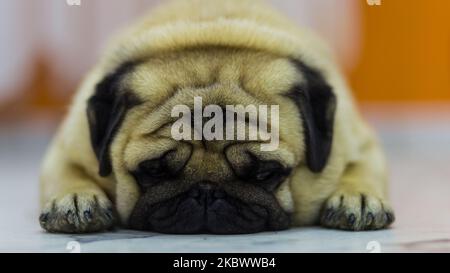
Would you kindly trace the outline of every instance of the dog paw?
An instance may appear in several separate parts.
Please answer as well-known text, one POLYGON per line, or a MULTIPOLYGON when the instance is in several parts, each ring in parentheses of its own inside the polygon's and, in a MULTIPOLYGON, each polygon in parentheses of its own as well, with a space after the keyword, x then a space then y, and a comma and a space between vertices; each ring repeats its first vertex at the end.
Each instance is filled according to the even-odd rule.
POLYGON ((39 218, 39 220, 41 227, 50 232, 61 233, 83 233, 96 232, 109 229, 114 225, 114 214, 111 202, 103 195, 88 193, 74 193, 65 195, 60 198, 56 198, 49 202, 44 208, 39 218))
POLYGON ((326 202, 322 211, 320 221, 321 225, 326 227, 339 229, 356 231, 365 230, 375 230, 385 228, 395 221, 395 217, 393 211, 387 202, 372 196, 362 193, 355 193, 337 192, 330 197, 326 202))

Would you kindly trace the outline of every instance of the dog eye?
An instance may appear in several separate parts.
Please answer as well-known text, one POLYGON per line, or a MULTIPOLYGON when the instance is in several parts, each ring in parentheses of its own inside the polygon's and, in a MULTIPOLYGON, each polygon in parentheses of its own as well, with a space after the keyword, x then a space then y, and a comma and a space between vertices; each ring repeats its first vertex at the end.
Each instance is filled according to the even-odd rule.
POLYGON ((290 173, 290 169, 285 168, 282 164, 276 161, 270 160, 272 161, 259 160, 255 155, 250 155, 252 162, 248 168, 245 176, 244 180, 252 182, 265 188, 270 191, 274 190, 286 177, 290 173))
POLYGON ((259 161, 257 164, 256 168, 254 170, 253 176, 256 181, 266 181, 278 178, 283 172, 284 168, 278 162, 268 161, 259 161))
POLYGON ((275 176, 276 175, 276 171, 270 170, 263 170, 256 173, 255 178, 258 181, 265 181, 275 176))
POLYGON ((166 177, 169 173, 167 166, 163 160, 159 159, 154 159, 152 160, 148 160, 143 162, 139 164, 139 168, 140 172, 141 172, 147 176, 157 178, 166 177))

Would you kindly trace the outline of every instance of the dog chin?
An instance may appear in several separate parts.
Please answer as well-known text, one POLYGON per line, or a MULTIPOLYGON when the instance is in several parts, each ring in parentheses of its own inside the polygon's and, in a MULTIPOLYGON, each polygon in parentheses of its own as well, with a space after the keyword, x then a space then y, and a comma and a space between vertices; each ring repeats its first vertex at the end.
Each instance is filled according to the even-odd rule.
POLYGON ((199 185, 176 197, 150 206, 146 206, 144 213, 139 213, 130 216, 130 228, 174 234, 196 234, 201 233, 224 234, 238 234, 253 233, 271 230, 282 230, 289 228, 289 217, 287 214, 282 216, 281 222, 279 218, 275 221, 271 220, 271 213, 269 209, 257 204, 247 204, 239 200, 228 195, 223 191, 217 188, 213 188, 209 185, 199 185))

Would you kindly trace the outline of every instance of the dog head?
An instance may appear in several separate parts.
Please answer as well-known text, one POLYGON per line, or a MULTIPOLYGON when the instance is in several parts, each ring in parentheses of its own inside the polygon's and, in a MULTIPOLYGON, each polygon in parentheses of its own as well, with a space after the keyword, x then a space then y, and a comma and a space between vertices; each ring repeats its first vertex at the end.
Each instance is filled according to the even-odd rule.
POLYGON ((293 204, 289 183, 296 169, 304 166, 314 172, 320 172, 327 163, 332 143, 334 115, 336 101, 331 88, 319 71, 299 61, 256 50, 210 47, 169 52, 153 57, 123 64, 114 71, 110 71, 97 85, 94 93, 88 102, 87 116, 89 122, 92 146, 99 163, 99 175, 104 176, 113 176, 117 182, 116 203, 121 217, 130 228, 168 233, 217 233, 222 234, 247 233, 288 228, 293 204), (172 117, 171 112, 176 105, 184 105, 193 110, 194 97, 201 97, 204 105, 216 105, 223 108, 227 105, 279 105, 279 118, 272 127, 279 131, 279 143, 277 149, 270 151, 261 151, 262 140, 174 140, 172 133, 172 127, 177 118, 172 117))

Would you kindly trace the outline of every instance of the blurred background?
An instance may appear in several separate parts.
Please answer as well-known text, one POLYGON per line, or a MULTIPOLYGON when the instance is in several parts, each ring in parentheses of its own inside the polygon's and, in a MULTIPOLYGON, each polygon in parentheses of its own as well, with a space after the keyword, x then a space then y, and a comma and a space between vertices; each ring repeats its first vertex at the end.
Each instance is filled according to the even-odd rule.
MULTIPOLYGON (((450 230, 449 200, 450 188, 450 71, 450 0, 271 0, 272 4, 300 25, 311 27, 330 43, 353 89, 361 110, 378 132, 386 149, 391 167, 393 202, 398 214, 397 227, 431 228, 434 235, 437 230, 450 230), (381 5, 368 5, 377 2, 381 5)), ((16 203, 25 189, 29 194, 29 216, 34 215, 33 207, 37 194, 38 167, 45 148, 83 76, 96 62, 108 38, 113 33, 164 0, 80 0, 80 5, 68 5, 78 0, 0 0, 0 121, 0 190, 6 197, 0 199, 0 211, 7 210, 12 201, 16 203)), ((450 250, 447 243, 444 248, 450 250)))
MULTIPOLYGON (((449 21, 450 2, 445 0, 382 0, 380 6, 371 6, 364 0, 271 0, 273 4, 300 25, 309 26, 321 34, 334 48, 359 101, 365 103, 401 104, 410 103, 442 103, 450 100, 450 78, 449 21)), ((80 0, 81 6, 67 4, 78 0, 1 0, 0 5, 0 36, 3 42, 0 47, 0 118, 27 119, 47 114, 61 114, 81 78, 96 61, 110 35, 156 5, 163 0, 80 0)))

